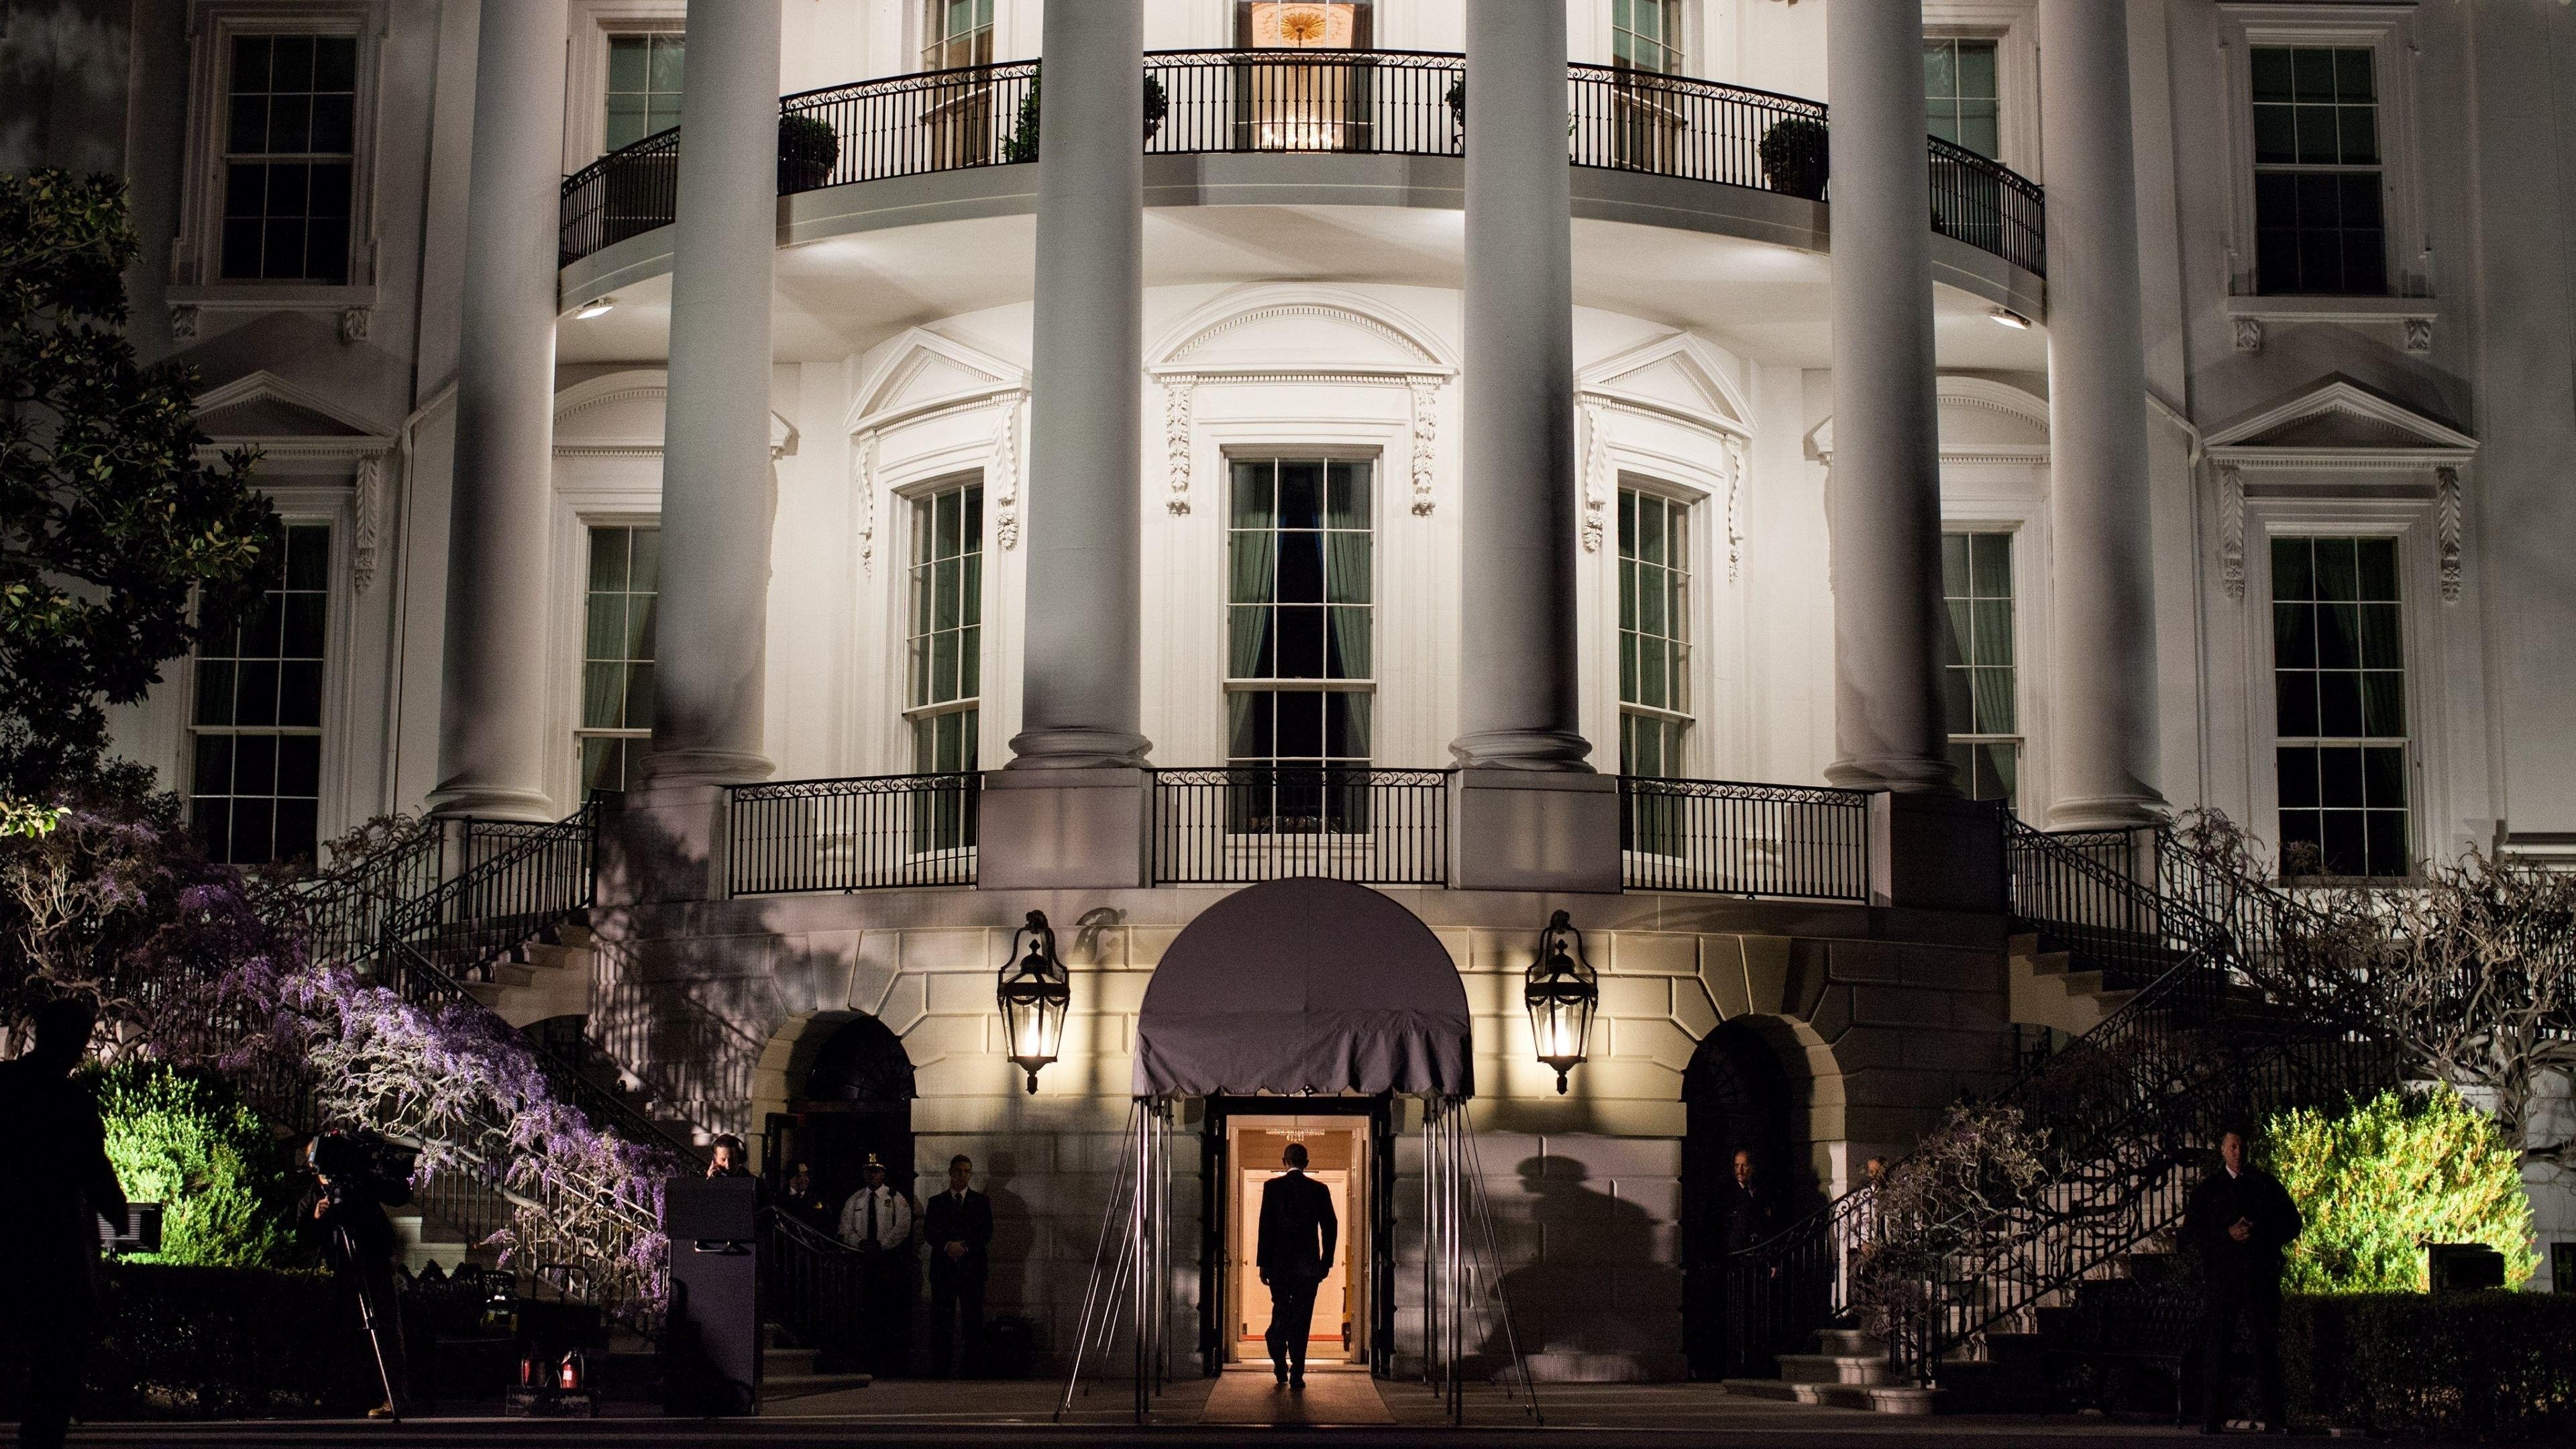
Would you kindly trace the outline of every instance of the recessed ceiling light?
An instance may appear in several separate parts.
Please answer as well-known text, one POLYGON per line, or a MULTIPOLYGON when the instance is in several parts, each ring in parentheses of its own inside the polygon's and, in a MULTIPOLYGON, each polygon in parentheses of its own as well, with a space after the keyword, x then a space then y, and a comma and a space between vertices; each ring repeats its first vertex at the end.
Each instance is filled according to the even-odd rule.
POLYGON ((574 314, 575 320, 586 320, 598 317, 607 313, 616 305, 616 299, 612 296, 605 296, 593 300, 578 308, 574 314))
POLYGON ((1995 308, 1989 314, 1991 319, 1999 325, 2017 331, 2028 330, 2032 324, 2028 318, 2006 308, 1995 308))

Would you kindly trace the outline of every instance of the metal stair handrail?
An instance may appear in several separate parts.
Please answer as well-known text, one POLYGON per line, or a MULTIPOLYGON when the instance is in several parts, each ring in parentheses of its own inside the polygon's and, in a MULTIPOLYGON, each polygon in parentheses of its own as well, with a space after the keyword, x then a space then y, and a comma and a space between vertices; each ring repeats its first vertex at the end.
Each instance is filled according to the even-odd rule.
MULTIPOLYGON (((2020 1075, 1991 1102, 2020 1109, 2047 1129, 2047 1179, 2018 1211, 1977 1227, 1974 1252, 1949 1254, 1919 1285, 1914 1311, 1887 1315, 1888 1349, 1901 1372, 1927 1384, 1942 1358, 2169 1227, 2182 1210, 2182 1173, 2214 1120, 2255 1106, 2317 1100, 2384 1062, 2372 1046, 2326 1030, 2302 1030, 2231 1018, 2225 1008, 2242 987, 2242 934, 2227 923, 2008 817, 2008 848, 2015 863, 2052 873, 2050 881, 2015 881, 2015 913, 2090 967, 2098 944, 2139 928, 2172 962, 2092 1030, 2020 1075), (2114 919, 2088 909, 2071 918, 2037 915, 2053 901, 2109 905, 2114 919), (1957 1271, 1971 1257, 1975 1273, 1957 1271)), ((1772 1352, 1858 1307, 1856 1290, 1889 1236, 1872 1188, 1851 1190, 1730 1262, 1733 1292, 1772 1352)), ((2266 921, 2267 938, 2277 940, 2280 923, 2266 921)))

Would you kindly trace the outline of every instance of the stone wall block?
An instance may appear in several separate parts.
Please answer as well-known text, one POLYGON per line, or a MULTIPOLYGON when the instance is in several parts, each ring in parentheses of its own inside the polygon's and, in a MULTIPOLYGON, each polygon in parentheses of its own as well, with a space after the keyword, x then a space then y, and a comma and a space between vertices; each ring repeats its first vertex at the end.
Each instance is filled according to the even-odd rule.
MULTIPOLYGON (((1650 1018, 1660 1021, 1669 1020, 1672 1008, 1672 983, 1664 976, 1624 977, 1603 976, 1598 983, 1600 994, 1599 1014, 1604 1017, 1650 1018)), ((1526 1010, 1515 994, 1515 1004, 1526 1010)))
POLYGON ((1676 1072, 1685 1071, 1697 1047, 1697 1041, 1667 1018, 1663 1019, 1618 1019, 1595 1028, 1606 1031, 1610 1055, 1617 1058, 1649 1060, 1676 1072))
POLYGON ((996 1012, 996 975, 989 969, 981 973, 942 972, 921 977, 927 983, 929 1011, 936 1015, 990 1015, 996 1012))
POLYGON ((1007 950, 1007 938, 1002 932, 980 928, 909 929, 902 934, 902 965, 907 972, 980 972, 990 979, 1000 970, 1002 954, 1007 950))
POLYGON ((1902 1027, 1912 1030, 1945 1030, 1949 1024, 1951 993, 1892 985, 1854 985, 1851 991, 1852 1014, 1857 1022, 1902 1027))
POLYGON ((1831 978, 1838 982, 1898 983, 1904 978, 1906 947, 1881 942, 1838 940, 1828 943, 1827 948, 1831 978))
POLYGON ((928 977, 907 974, 899 976, 889 985, 876 1015, 882 1024, 899 1037, 908 1035, 911 1030, 928 1012, 928 977))
POLYGON ((1581 1176, 1596 1182, 1623 1177, 1677 1177, 1681 1169, 1681 1143, 1676 1140, 1640 1139, 1583 1133, 1551 1134, 1543 1140, 1543 1150, 1548 1157, 1580 1164, 1581 1176))
POLYGON ((1673 982, 1673 1000, 1672 1021, 1696 1042, 1712 1032, 1721 1019, 1721 1015, 1704 981, 1695 976, 1673 982))
POLYGON ((1699 972, 1701 937, 1677 933, 1621 931, 1608 934, 1607 969, 1622 975, 1692 976, 1699 972))
POLYGON ((1659 1223, 1677 1223, 1682 1213, 1683 1189, 1677 1177, 1661 1177, 1643 1174, 1631 1175, 1622 1174, 1612 1179, 1611 1190, 1624 1202, 1632 1204, 1650 1220, 1659 1223))

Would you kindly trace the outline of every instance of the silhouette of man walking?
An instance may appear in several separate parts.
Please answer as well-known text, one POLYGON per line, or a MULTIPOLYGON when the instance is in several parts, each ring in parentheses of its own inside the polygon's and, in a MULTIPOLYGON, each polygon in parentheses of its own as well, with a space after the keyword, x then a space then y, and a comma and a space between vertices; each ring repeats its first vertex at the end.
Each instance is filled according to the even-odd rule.
POLYGON ((64 1442, 94 1320, 101 1217, 123 1228, 127 1200, 104 1150, 104 1132, 94 1100, 70 1075, 85 1053, 96 1019, 91 1003, 77 998, 51 1001, 35 1014, 33 1049, 0 1066, 0 1119, 24 1147, 0 1181, 0 1239, 12 1250, 0 1256, 0 1342, 15 1341, 0 1361, 24 1366, 26 1376, 18 1443, 26 1449, 58 1449, 64 1442))
POLYGON ((1308 1343, 1318 1288, 1334 1256, 1338 1226, 1329 1189, 1304 1174, 1310 1156, 1302 1143, 1290 1142, 1283 1154, 1284 1174, 1264 1184, 1256 1252, 1261 1281, 1271 1290, 1273 1313, 1265 1338, 1279 1384, 1303 1390, 1308 1343))

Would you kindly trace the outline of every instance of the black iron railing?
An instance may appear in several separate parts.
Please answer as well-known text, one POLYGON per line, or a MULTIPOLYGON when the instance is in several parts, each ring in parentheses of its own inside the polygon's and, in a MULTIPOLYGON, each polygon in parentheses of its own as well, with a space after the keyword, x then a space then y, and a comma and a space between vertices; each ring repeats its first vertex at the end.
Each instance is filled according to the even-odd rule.
MULTIPOLYGON (((2157 980, 2177 963, 2188 946, 2167 936, 2161 897, 2152 874, 2135 856, 2135 838, 2126 831, 2047 833, 2015 823, 2007 831, 2006 854, 2013 915, 2043 929, 2051 945, 2080 954, 2088 968, 2102 971, 2108 986, 2132 991, 2157 980)), ((2200 919, 2196 914, 2176 923, 2187 927, 2200 919)))
POLYGON ((1448 878, 1447 771, 1335 767, 1247 765, 1204 769, 1166 769, 1153 771, 1152 857, 1155 884, 1251 883, 1301 875, 1373 884, 1445 884, 1448 878))
POLYGON ((728 880, 731 894, 746 895, 975 884, 981 774, 968 772, 761 783, 731 787, 728 792, 729 855, 728 880))
POLYGON ((1026 60, 901 76, 804 92, 782 99, 783 129, 803 124, 825 128, 835 144, 799 155, 794 130, 782 130, 781 195, 848 183, 1036 160, 1037 61, 1026 60))
POLYGON ((674 126, 600 158, 565 179, 561 193, 559 265, 568 265, 618 242, 669 225, 675 216, 680 130, 674 126))
POLYGON ((2239 936, 2192 905, 2098 859, 2098 842, 2066 842, 2008 821, 2016 916, 2105 976, 2161 958, 2165 968, 2093 1030, 2028 1069, 1995 1100, 2019 1112, 2043 1167, 2037 1188, 1976 1209, 1953 1204, 1947 1221, 1898 1220, 1863 1187, 1728 1262, 1729 1312, 1762 1356, 1799 1350, 1818 1328, 1875 1314, 1897 1368, 1913 1382, 1931 1383, 1942 1361, 1995 1328, 2026 1325, 2033 1310, 2176 1222, 2208 1147, 2225 1121, 2330 1101, 2387 1078, 2392 1062, 2381 1045, 2332 1026, 2271 1013, 2242 985, 2239 936), (2091 953, 2135 939, 2141 953, 2105 960, 2091 953))
POLYGON ((834 1237, 771 1208, 760 1214, 761 1260, 766 1314, 801 1346, 816 1350, 821 1359, 837 1366, 855 1361, 874 1315, 892 1311, 887 1304, 866 1302, 872 1262, 834 1237))
MULTIPOLYGON (((1147 54, 1141 144, 1151 154, 1317 152, 1453 157, 1464 154, 1465 56, 1430 52, 1206 50, 1147 54)), ((1824 200, 1830 192, 1827 107, 1817 102, 1703 80, 1616 67, 1576 65, 1568 69, 1569 161, 1578 166, 1633 171, 1824 200)), ((1038 62, 1015 62, 885 78, 801 93, 782 99, 779 186, 781 195, 858 182, 1032 161, 1038 156, 1038 62)), ((1934 229, 2044 275, 2044 209, 2041 189, 2000 163, 1937 138, 1927 138, 1934 229)), ((563 184, 561 255, 565 266, 617 241, 668 224, 675 212, 677 129, 656 134, 584 167, 563 184)))
POLYGON ((1164 115, 1147 129, 1147 153, 1334 152, 1445 156, 1463 155, 1463 55, 1372 51, 1308 51, 1213 50, 1153 53, 1146 58, 1149 112, 1160 102, 1164 115))
POLYGON ((1622 776, 1619 780, 1623 885, 1628 889, 1865 901, 1871 897, 1868 793, 1830 788, 1622 776))

